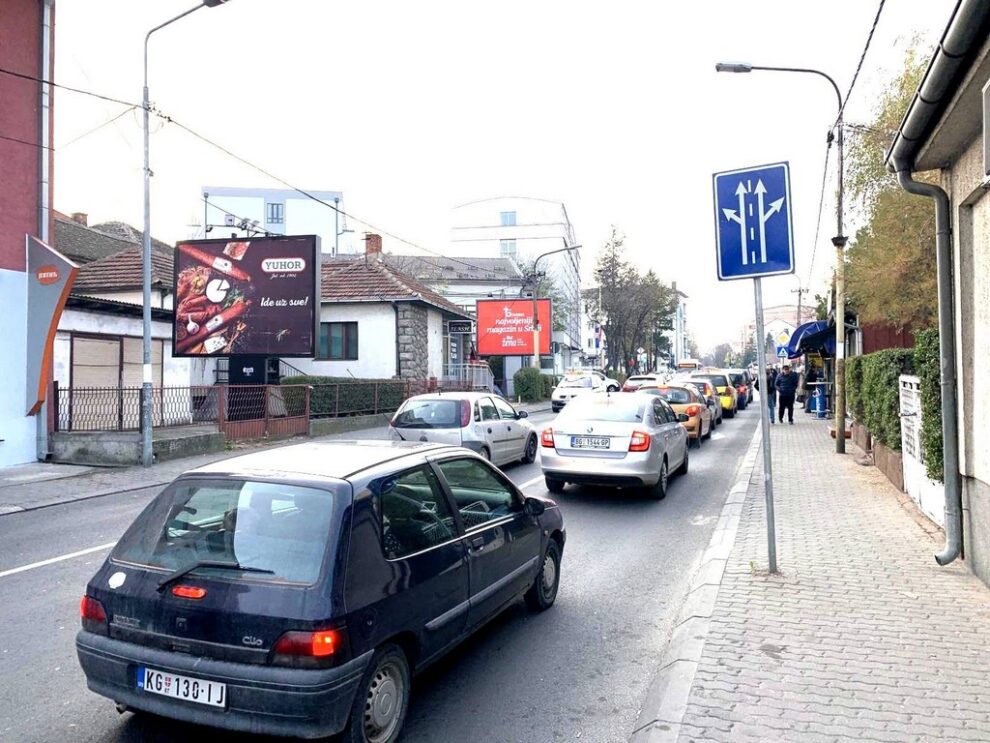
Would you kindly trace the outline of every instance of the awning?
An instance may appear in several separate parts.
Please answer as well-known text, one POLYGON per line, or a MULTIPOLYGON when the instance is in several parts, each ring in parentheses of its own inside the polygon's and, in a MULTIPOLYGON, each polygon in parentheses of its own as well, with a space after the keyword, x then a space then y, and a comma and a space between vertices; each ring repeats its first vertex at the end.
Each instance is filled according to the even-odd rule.
POLYGON ((834 355, 835 339, 834 327, 825 321, 812 321, 799 326, 792 334, 786 348, 787 355, 789 359, 797 358, 807 352, 817 352, 821 351, 830 356, 834 355))

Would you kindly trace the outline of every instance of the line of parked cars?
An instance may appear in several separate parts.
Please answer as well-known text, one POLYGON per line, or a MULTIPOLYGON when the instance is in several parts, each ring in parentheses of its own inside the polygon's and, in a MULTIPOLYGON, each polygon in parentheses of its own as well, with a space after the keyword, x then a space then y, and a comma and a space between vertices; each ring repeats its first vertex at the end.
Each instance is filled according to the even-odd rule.
POLYGON ((476 392, 436 393, 408 398, 391 419, 392 440, 307 443, 227 459, 183 474, 156 496, 131 524, 87 586, 80 604, 82 628, 76 639, 77 655, 91 690, 114 701, 119 712, 136 711, 236 731, 308 738, 342 734, 347 743, 395 743, 410 704, 411 678, 511 604, 523 599, 535 612, 550 608, 557 597, 566 532, 559 506, 552 498, 527 496, 496 465, 540 460, 548 491, 559 494, 568 483, 634 487, 659 500, 665 497, 670 475, 689 471, 689 440, 707 439, 722 417, 736 412, 740 395, 725 372, 712 371, 675 379, 649 378, 630 395, 603 373, 568 376, 591 383, 564 384, 556 419, 539 431, 502 396, 476 392))

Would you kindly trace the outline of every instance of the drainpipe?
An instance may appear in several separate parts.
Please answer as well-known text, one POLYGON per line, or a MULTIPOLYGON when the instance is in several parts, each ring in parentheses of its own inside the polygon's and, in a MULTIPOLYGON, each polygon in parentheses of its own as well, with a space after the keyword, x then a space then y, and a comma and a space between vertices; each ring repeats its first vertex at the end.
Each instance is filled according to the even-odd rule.
POLYGON ((910 169, 898 169, 897 176, 899 184, 906 192, 934 199, 936 208, 936 241, 940 369, 942 412, 946 545, 935 557, 939 565, 947 565, 959 557, 962 551, 961 482, 959 468, 955 362, 956 356, 954 339, 953 294, 951 267, 952 255, 949 198, 943 189, 935 185, 914 181, 910 169))
POLYGON ((395 317, 395 330, 394 334, 395 338, 395 374, 396 378, 401 378, 401 369, 400 350, 399 335, 400 329, 399 308, 396 302, 391 302, 395 317))
MULTIPOLYGON (((51 145, 50 136, 52 89, 48 83, 41 83, 40 90, 39 141, 42 147, 38 149, 40 165, 39 186, 38 235, 43 243, 50 246, 52 239, 49 230, 51 211, 50 197, 51 179, 51 145)), ((52 46, 53 0, 43 0, 41 11, 41 80, 52 80, 52 46)), ((35 414, 36 426, 36 456, 39 461, 46 461, 50 456, 48 422, 49 408, 47 398, 35 414)))

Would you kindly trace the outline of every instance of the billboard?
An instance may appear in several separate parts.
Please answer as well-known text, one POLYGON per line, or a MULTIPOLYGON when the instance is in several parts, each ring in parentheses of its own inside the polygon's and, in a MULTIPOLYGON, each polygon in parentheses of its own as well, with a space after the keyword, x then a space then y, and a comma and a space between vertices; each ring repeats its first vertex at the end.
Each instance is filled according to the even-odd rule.
MULTIPOLYGON (((478 300, 476 313, 477 317, 477 353, 483 356, 508 355, 533 355, 533 301, 527 298, 517 300, 478 300)), ((541 355, 550 355, 552 327, 551 320, 551 299, 537 299, 537 314, 541 329, 539 339, 541 355)))
POLYGON ((318 237, 309 235, 243 239, 195 240, 178 243, 175 254, 174 281, 173 356, 228 356, 232 354, 250 354, 287 357, 313 357, 318 334, 320 275, 320 250, 318 237))

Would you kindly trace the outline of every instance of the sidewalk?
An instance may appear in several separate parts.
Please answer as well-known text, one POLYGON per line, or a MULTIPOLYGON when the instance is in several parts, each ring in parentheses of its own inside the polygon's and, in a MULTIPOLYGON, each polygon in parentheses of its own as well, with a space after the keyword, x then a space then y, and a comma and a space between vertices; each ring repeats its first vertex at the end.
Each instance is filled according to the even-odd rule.
POLYGON ((798 412, 794 424, 771 427, 779 575, 768 576, 762 458, 755 438, 748 487, 740 486, 736 504, 731 495, 722 516, 731 524, 738 513, 738 532, 720 555, 715 539, 683 618, 692 640, 668 649, 654 693, 654 709, 644 709, 634 741, 800 741, 990 741, 990 591, 959 562, 939 568, 932 555, 942 547, 942 533, 915 510, 912 501, 892 487, 878 470, 854 463, 859 450, 850 443, 845 456, 836 455, 827 423, 798 412))
MULTIPOLYGON (((282 439, 272 442, 260 441, 239 443, 227 451, 183 458, 157 463, 150 467, 103 468, 45 463, 39 462, 0 469, 0 515, 14 513, 123 492, 151 487, 162 487, 186 470, 254 451, 292 445, 309 441, 314 442, 347 439, 385 438, 388 434, 386 423, 389 416, 384 416, 381 426, 311 438, 301 437, 282 439)), ((531 414, 550 411, 549 402, 515 405, 516 410, 524 410, 531 414)))

